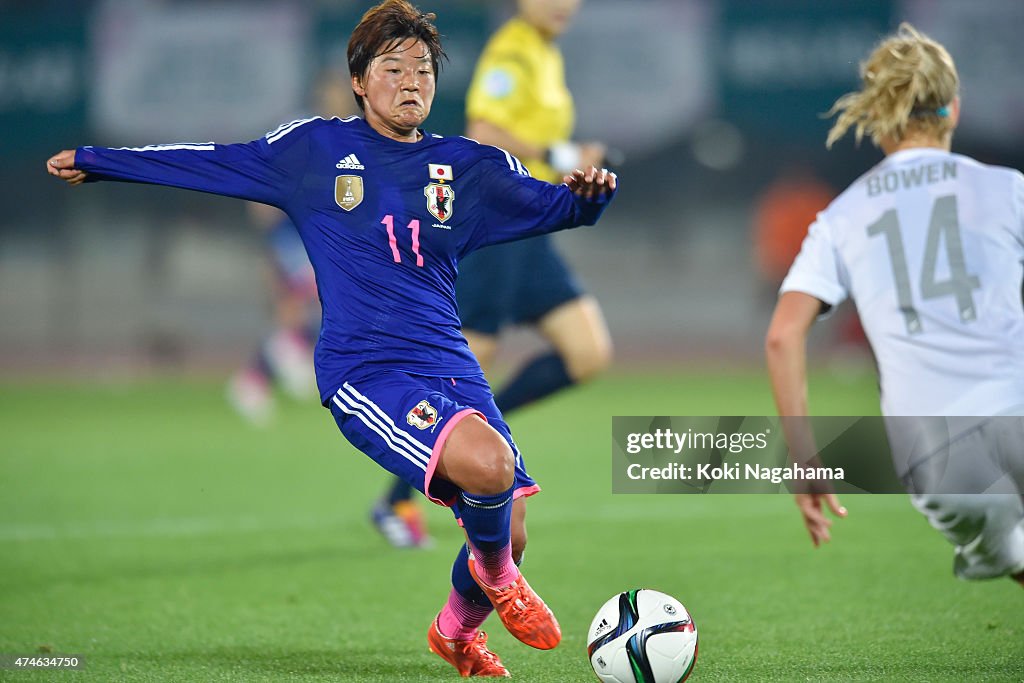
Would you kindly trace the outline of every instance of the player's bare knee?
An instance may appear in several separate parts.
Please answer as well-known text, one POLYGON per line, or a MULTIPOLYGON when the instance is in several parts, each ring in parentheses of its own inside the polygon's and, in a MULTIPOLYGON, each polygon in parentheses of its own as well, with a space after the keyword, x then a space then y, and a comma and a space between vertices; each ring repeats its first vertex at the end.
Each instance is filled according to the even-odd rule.
POLYGON ((489 439, 479 445, 475 451, 476 463, 476 484, 474 488, 474 492, 486 495, 494 495, 508 490, 514 484, 515 470, 515 459, 511 449, 505 441, 496 435, 494 439, 489 439))
POLYGON ((590 345, 575 354, 568 364, 573 378, 577 383, 587 381, 606 370, 610 366, 613 355, 613 348, 610 339, 596 340, 590 345))

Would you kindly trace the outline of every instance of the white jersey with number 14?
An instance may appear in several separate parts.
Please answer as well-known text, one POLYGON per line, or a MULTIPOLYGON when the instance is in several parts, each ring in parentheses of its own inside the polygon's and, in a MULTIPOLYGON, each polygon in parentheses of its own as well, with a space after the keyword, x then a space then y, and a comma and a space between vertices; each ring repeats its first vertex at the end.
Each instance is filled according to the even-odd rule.
POLYGON ((887 415, 998 415, 1024 406, 1024 175, 1015 170, 985 165, 961 155, 925 148, 895 152, 850 186, 815 221, 780 291, 801 291, 833 306, 850 296, 853 300, 878 363, 882 389, 882 412, 887 415))

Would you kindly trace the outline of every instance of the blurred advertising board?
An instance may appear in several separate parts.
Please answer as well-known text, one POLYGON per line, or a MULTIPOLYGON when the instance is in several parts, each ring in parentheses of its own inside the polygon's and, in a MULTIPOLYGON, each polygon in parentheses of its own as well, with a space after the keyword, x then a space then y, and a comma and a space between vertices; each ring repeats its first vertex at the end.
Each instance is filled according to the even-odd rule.
POLYGON ((958 140, 978 142, 994 147, 1018 151, 1024 148, 1024 72, 1024 43, 1019 39, 1024 23, 1024 3, 1017 0, 904 0, 901 16, 945 45, 956 63, 961 82, 962 113, 958 133, 958 140))
POLYGON ((230 142, 259 137, 279 123, 292 120, 304 112, 307 16, 300 6, 285 2, 262 3, 143 3, 109 0, 98 5, 92 24, 93 63, 89 109, 91 127, 99 136, 99 143, 126 144, 190 141, 230 142))
POLYGON ((87 80, 86 11, 76 3, 68 3, 58 12, 50 12, 46 3, 24 3, 4 8, 0 28, 0 126, 9 133, 0 137, 0 157, 10 161, 37 157, 40 143, 45 143, 54 148, 72 144, 81 137, 84 127, 87 80))
POLYGON ((888 0, 873 0, 821 2, 817 0, 781 0, 770 2, 750 2, 746 0, 723 0, 720 4, 719 44, 715 51, 720 89, 720 111, 725 118, 751 132, 784 135, 794 139, 823 140, 830 124, 820 117, 839 96, 858 86, 858 64, 892 25, 893 3, 888 0))

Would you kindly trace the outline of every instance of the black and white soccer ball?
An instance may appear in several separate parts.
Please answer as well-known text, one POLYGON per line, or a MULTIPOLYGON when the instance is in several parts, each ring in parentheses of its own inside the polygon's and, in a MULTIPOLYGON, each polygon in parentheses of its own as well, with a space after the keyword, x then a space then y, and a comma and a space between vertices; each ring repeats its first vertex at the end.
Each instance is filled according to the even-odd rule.
POLYGON ((592 621, 587 638, 589 658, 595 672, 604 683, 682 683, 690 674, 697 659, 698 636, 696 627, 688 611, 681 602, 669 595, 651 589, 634 589, 614 596, 601 607, 592 621))

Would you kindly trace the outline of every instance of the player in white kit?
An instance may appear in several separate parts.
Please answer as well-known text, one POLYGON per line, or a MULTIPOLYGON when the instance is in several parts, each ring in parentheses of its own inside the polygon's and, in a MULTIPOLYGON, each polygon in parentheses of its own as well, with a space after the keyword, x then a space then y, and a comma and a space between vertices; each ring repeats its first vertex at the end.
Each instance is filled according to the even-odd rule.
MULTIPOLYGON (((880 44, 861 67, 862 89, 839 98, 830 114, 840 114, 826 141, 829 147, 853 127, 858 142, 866 133, 887 157, 855 182, 819 214, 783 284, 766 340, 766 355, 778 412, 783 416, 807 416, 806 337, 814 320, 848 297, 853 300, 878 363, 882 404, 897 470, 918 509, 956 546, 955 575, 970 579, 1010 576, 1024 585, 1024 418, 1024 392, 1024 175, 1015 170, 985 165, 949 150, 960 112, 959 81, 952 58, 940 44, 904 24, 880 44)), ((814 545, 829 539, 830 522, 824 508, 841 517, 847 513, 832 493, 800 494, 796 498, 814 545)))

